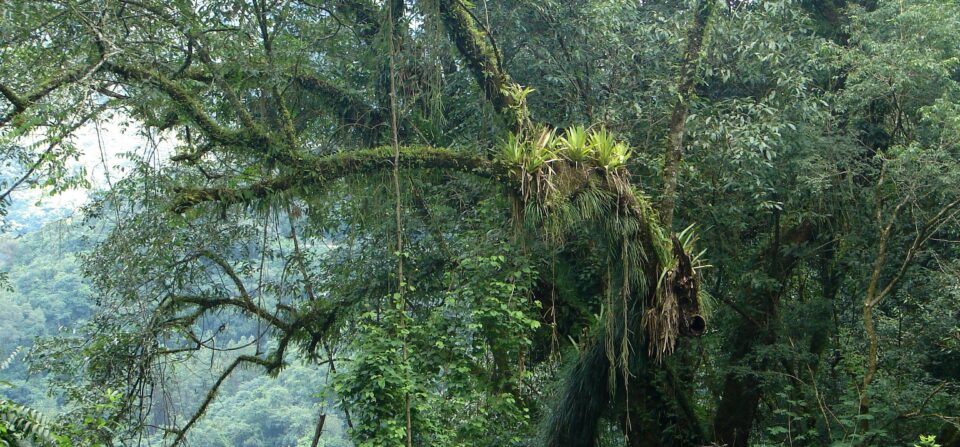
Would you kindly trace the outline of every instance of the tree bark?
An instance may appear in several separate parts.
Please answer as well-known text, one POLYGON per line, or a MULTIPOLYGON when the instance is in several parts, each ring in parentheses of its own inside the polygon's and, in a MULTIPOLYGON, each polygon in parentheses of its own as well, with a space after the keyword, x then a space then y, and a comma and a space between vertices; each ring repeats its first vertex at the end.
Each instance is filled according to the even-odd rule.
POLYGON ((667 148, 664 158, 663 176, 664 188, 659 209, 663 226, 670 231, 672 227, 672 222, 676 200, 679 168, 684 153, 683 139, 690 101, 694 95, 694 87, 708 22, 712 14, 715 0, 701 0, 696 7, 692 24, 687 37, 687 45, 680 68, 677 93, 678 97, 673 109, 668 134, 667 148))
POLYGON ((502 116, 508 129, 515 133, 520 131, 524 124, 524 112, 519 109, 519 105, 505 90, 514 84, 502 65, 502 56, 488 30, 483 29, 472 13, 461 0, 440 0, 440 12, 451 39, 455 44, 484 94, 498 114, 502 116))

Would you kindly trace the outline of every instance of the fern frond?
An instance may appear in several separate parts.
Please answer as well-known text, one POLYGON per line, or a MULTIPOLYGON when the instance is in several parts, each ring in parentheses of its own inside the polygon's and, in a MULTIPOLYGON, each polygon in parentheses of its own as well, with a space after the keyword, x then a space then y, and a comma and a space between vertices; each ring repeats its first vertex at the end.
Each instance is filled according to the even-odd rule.
POLYGON ((52 424, 37 410, 6 400, 0 400, 0 426, 4 427, 6 434, 16 440, 26 440, 34 445, 49 446, 56 446, 57 442, 52 429, 52 424))

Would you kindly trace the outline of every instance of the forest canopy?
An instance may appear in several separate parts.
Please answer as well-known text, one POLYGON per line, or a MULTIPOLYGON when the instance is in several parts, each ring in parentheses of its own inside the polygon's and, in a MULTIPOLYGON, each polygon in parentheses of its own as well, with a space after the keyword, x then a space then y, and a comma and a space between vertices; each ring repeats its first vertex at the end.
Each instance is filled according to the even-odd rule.
POLYGON ((125 153, 120 178, 109 176, 53 245, 48 227, 24 239, 0 237, 0 300, 10 316, 0 317, 0 375, 0 443, 5 445, 494 446, 960 446, 960 33, 960 3, 944 0, 592 1, 526 0, 8 0, 0 3, 0 218, 21 193, 34 188, 50 195, 95 184, 76 161, 86 155, 77 135, 95 125, 100 152, 125 153), (133 130, 150 143, 140 153, 99 137, 107 124, 133 130), (43 381, 50 398, 35 390, 28 377, 43 381))

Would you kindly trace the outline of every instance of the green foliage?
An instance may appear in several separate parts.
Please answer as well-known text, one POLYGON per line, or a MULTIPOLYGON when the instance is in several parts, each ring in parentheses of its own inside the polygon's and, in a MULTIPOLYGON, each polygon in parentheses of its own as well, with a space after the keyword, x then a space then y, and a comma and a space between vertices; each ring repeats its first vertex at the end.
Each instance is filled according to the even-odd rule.
POLYGON ((383 328, 398 324, 395 315, 402 311, 394 309, 385 309, 380 317, 373 311, 361 316, 366 321, 358 328, 361 334, 352 348, 361 354, 352 362, 352 373, 338 376, 333 389, 352 410, 356 425, 351 434, 357 446, 370 447, 404 445, 406 437, 406 411, 407 399, 420 400, 422 393, 417 393, 412 378, 412 369, 406 360, 405 329, 400 334, 391 334, 383 328))
POLYGON ((591 151, 594 155, 594 161, 598 167, 608 171, 611 171, 625 165, 631 154, 630 148, 621 142, 616 142, 611 134, 603 127, 592 132, 589 137, 589 144, 592 149, 591 151))
POLYGON ((92 402, 88 402, 61 416, 59 432, 56 443, 57 447, 78 446, 105 447, 112 445, 111 440, 121 428, 119 421, 115 418, 123 399, 122 393, 108 388, 92 402))
POLYGON ((586 163, 594 157, 594 153, 595 147, 588 143, 589 133, 581 126, 574 126, 565 130, 564 134, 561 138, 560 145, 561 155, 565 158, 575 163, 586 163))
POLYGON ((535 131, 534 138, 528 141, 528 150, 523 165, 524 172, 536 173, 549 168, 549 164, 555 160, 555 137, 553 129, 543 128, 535 131))
POLYGON ((38 411, 9 401, 0 399, 0 445, 9 446, 17 446, 24 442, 35 443, 39 445, 58 445, 56 438, 52 431, 52 425, 38 411))
POLYGON ((465 222, 470 227, 483 223, 478 229, 466 231, 451 241, 460 250, 437 287, 418 281, 422 287, 409 287, 403 292, 406 302, 429 303, 420 308, 403 308, 395 295, 388 295, 363 313, 346 349, 358 353, 335 379, 334 391, 344 399, 342 408, 349 408, 355 424, 351 434, 357 445, 396 445, 405 443, 407 397, 410 403, 414 443, 444 446, 480 446, 519 445, 532 428, 522 382, 527 374, 522 362, 533 347, 533 337, 542 328, 537 313, 538 304, 529 298, 537 276, 531 261, 508 241, 480 231, 499 217, 491 209, 492 203, 481 203, 465 222))
POLYGON ((936 443, 936 436, 930 435, 920 435, 920 444, 914 444, 914 447, 941 447, 941 445, 936 443))
MULTIPOLYGON (((51 425, 41 413, 33 409, 5 399, 0 399, 0 445, 7 447, 17 447, 23 442, 35 443, 41 445, 55 445, 55 440, 51 425)), ((21 348, 17 347, 10 355, 0 363, 0 372, 7 370, 15 359, 21 348)), ((0 382, 0 386, 13 386, 6 382, 0 382)))
POLYGON ((575 127, 566 130, 563 136, 557 136, 555 129, 548 127, 534 128, 529 136, 510 134, 500 148, 499 156, 501 161, 511 167, 518 168, 523 175, 532 175, 550 171, 551 164, 561 160, 573 163, 585 169, 599 168, 605 171, 613 172, 625 166, 631 155, 632 151, 629 146, 622 142, 616 141, 611 132, 602 127, 587 131, 582 127, 575 127))
POLYGON ((501 151, 499 155, 500 159, 509 165, 514 166, 524 166, 526 155, 529 150, 526 143, 521 138, 514 134, 509 134, 506 140, 501 146, 501 151))
POLYGON ((695 73, 682 73, 692 18, 707 2, 540 1, 122 2, 0 1, 0 216, 27 187, 53 192, 87 184, 82 124, 112 116, 173 147, 150 148, 85 211, 101 229, 46 230, 0 241, 0 347, 24 346, 34 376, 19 362, 4 362, 4 399, 62 417, 48 423, 26 408, 6 403, 5 442, 47 425, 63 445, 123 444, 140 437, 161 445, 198 414, 185 439, 196 445, 310 445, 318 420, 325 421, 319 445, 405 445, 408 409, 414 445, 463 446, 542 445, 544 425, 556 441, 572 426, 578 445, 951 445, 928 437, 960 415, 958 313, 960 155, 960 5, 945 0, 716 2, 695 73), (715 300, 705 338, 677 338, 681 316, 667 276, 678 264, 673 235, 690 257, 701 296, 715 300), (657 215, 669 129, 683 126, 678 170, 674 228, 662 228, 657 215), (400 145, 399 200, 392 195, 393 148, 381 146, 393 129, 400 145), (865 316, 865 295, 883 292, 865 316), (403 259, 405 282, 398 291, 397 260, 403 259), (671 127, 679 104, 690 112, 671 127))

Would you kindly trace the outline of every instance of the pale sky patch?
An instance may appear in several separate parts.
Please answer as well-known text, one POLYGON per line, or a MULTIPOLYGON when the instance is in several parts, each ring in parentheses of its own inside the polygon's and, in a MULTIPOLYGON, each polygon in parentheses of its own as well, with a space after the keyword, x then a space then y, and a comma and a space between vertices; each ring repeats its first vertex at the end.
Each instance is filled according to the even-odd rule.
POLYGON ((68 165, 74 171, 84 168, 86 180, 91 184, 90 189, 75 188, 52 195, 49 188, 26 188, 17 190, 12 194, 9 213, 4 222, 8 230, 17 233, 29 230, 32 223, 51 221, 71 215, 88 201, 91 191, 108 189, 111 184, 121 179, 129 172, 132 165, 128 155, 157 164, 166 160, 172 152, 176 143, 175 136, 169 133, 149 138, 138 123, 118 114, 111 119, 88 123, 73 133, 72 140, 79 150, 80 154, 77 160, 71 160, 68 165))

